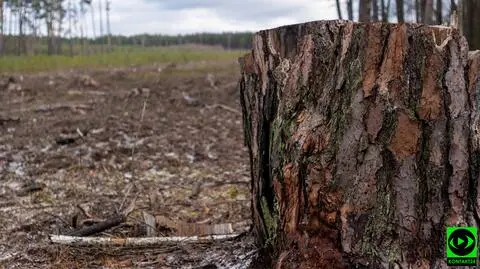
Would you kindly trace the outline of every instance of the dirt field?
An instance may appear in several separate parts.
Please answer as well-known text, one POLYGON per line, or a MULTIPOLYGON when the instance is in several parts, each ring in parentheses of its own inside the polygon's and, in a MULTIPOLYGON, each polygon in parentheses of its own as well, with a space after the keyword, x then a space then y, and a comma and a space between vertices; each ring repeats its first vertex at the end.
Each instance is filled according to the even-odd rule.
POLYGON ((196 244, 179 243, 146 248, 114 247, 74 247, 54 244, 49 241, 48 234, 63 234, 110 219, 116 214, 133 209, 124 223, 95 235, 106 237, 145 237, 148 226, 145 222, 145 216, 153 215, 157 219, 155 236, 190 235, 179 226, 174 228, 171 223, 187 223, 203 228, 211 224, 232 224, 233 232, 238 233, 248 230, 250 224, 249 179, 248 155, 243 143, 242 118, 236 86, 239 75, 236 62, 227 61, 103 70, 95 70, 23 76, 1 76, 0 100, 0 267, 11 268, 244 268, 252 250, 252 239, 247 236, 224 242, 196 244))

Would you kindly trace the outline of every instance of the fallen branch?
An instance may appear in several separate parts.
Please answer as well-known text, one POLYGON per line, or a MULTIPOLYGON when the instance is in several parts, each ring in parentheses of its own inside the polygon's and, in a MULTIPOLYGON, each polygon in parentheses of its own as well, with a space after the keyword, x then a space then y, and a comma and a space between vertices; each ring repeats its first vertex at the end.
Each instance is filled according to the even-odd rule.
POLYGON ((11 259, 17 258, 16 257, 20 254, 16 253, 7 253, 0 256, 0 263, 3 263, 11 259))
POLYGON ((199 243, 222 240, 231 239, 240 235, 238 234, 229 234, 225 235, 196 236, 190 236, 184 237, 180 236, 168 237, 160 237, 118 238, 96 237, 84 237, 60 235, 49 235, 49 240, 53 243, 72 246, 116 246, 135 247, 156 246, 167 243, 199 243))
POLYGON ((119 225, 126 221, 126 217, 123 215, 116 215, 111 218, 105 221, 74 231, 67 233, 68 236, 87 236, 101 232, 102 232, 108 229, 119 225))
POLYGON ((8 123, 14 122, 18 122, 21 120, 17 117, 6 117, 0 116, 0 126, 1 126, 8 123))
POLYGON ((174 221, 162 215, 157 215, 159 216, 155 216, 155 224, 161 227, 163 227, 174 232, 176 235, 183 236, 192 236, 197 235, 201 236, 206 235, 218 235, 233 234, 234 232, 232 223, 216 224, 210 224, 188 223, 180 221, 174 221))
POLYGON ((81 109, 82 110, 88 110, 92 109, 90 105, 82 104, 67 104, 57 103, 59 104, 41 105, 39 106, 34 109, 35 112, 49 112, 54 110, 65 109, 70 109, 74 111, 81 109))

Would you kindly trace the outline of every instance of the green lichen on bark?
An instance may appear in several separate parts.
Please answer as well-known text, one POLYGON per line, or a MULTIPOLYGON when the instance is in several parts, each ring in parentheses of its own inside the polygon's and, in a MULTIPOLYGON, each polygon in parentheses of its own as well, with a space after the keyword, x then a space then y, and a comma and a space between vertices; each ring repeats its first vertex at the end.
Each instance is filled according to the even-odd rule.
POLYGON ((275 246, 275 241, 278 233, 279 221, 280 221, 279 216, 278 205, 275 201, 275 206, 273 210, 270 210, 267 201, 265 197, 262 197, 261 202, 261 207, 263 215, 264 222, 266 227, 267 235, 265 242, 265 247, 271 246, 275 246))

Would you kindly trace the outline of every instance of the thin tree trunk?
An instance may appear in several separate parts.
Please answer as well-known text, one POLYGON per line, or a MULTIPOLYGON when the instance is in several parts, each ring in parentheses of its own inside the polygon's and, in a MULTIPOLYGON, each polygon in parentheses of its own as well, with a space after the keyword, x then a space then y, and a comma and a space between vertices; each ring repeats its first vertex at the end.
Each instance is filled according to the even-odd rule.
POLYGON ((382 20, 384 22, 388 22, 390 11, 390 6, 391 0, 381 0, 381 4, 382 20), (385 6, 385 1, 388 1, 386 5, 385 6))
POLYGON ((17 55, 21 55, 21 54, 25 53, 24 48, 23 50, 24 46, 25 43, 23 30, 24 26, 24 22, 23 5, 23 1, 19 1, 18 14, 18 30, 17 49, 17 55))
POLYGON ((73 1, 69 0, 68 5, 68 9, 69 27, 69 53, 72 58, 74 54, 73 49, 73 37, 72 20, 73 15, 72 13, 73 5, 72 7, 72 2, 73 1))
POLYGON ((14 12, 10 6, 9 11, 9 26, 8 30, 9 38, 13 38, 12 37, 14 31, 13 27, 15 26, 13 26, 14 22, 13 24, 15 18, 14 17, 14 12))
POLYGON ((396 1, 397 19, 398 23, 403 23, 405 22, 404 15, 404 4, 403 0, 396 0, 396 1))
POLYGON ((436 0, 436 23, 437 25, 441 25, 443 22, 443 3, 442 5, 443 0, 436 0))
POLYGON ((107 35, 107 47, 108 51, 111 51, 111 36, 110 19, 110 8, 111 2, 108 0, 106 0, 106 11, 107 35))
POLYGON ((476 0, 465 0, 461 2, 461 26, 463 34, 465 35, 469 43, 471 50, 476 50, 480 49, 480 32, 479 28, 480 24, 480 1, 476 0))
POLYGON ((426 0, 419 0, 420 10, 420 23, 425 23, 425 14, 426 0))
POLYGON ((341 9, 340 0, 336 0, 336 6, 338 17, 340 20, 343 20, 341 9))
POLYGON ((373 14, 372 17, 372 21, 378 21, 379 19, 378 1, 379 0, 373 0, 372 3, 373 14))
POLYGON ((372 0, 360 0, 359 9, 359 21, 362 22, 369 22, 371 18, 371 4, 372 0))
POLYGON ((253 36, 253 52, 240 59, 242 76, 239 82, 245 138, 249 152, 251 168, 252 213, 255 236, 273 262, 261 268, 447 268, 445 256, 445 226, 478 226, 480 165, 477 161, 480 154, 480 139, 477 129, 479 119, 477 91, 480 81, 480 54, 468 56, 468 45, 457 29, 432 27, 419 27, 413 24, 371 24, 331 21, 321 21, 263 31, 253 36), (438 40, 431 39, 435 31, 438 40), (443 45, 444 38, 452 38, 443 45))
POLYGON ((353 21, 353 0, 347 0, 347 6, 348 20, 353 21))
POLYGON ((47 35, 47 43, 48 54, 51 55, 55 54, 55 43, 54 39, 53 22, 52 14, 51 13, 47 11, 48 12, 46 16, 47 35))
POLYGON ((86 53, 88 46, 88 41, 86 35, 87 32, 88 34, 88 25, 87 20, 85 15, 87 11, 85 7, 85 5, 82 1, 82 3, 80 3, 81 21, 80 23, 81 27, 80 31, 81 31, 82 51, 81 53, 84 54, 86 53))
POLYGON ((424 11, 424 17, 423 15, 424 20, 423 23, 426 24, 431 25, 433 21, 433 0, 426 0, 424 1, 425 5, 424 11))
POLYGON ((422 0, 415 0, 415 14, 416 22, 418 23, 422 22, 421 13, 422 15, 422 10, 420 1, 422 0))
POLYGON ((11 15, 12 23, 12 28, 13 26, 12 33, 12 43, 13 45, 12 54, 18 54, 18 44, 19 36, 17 26, 18 28, 18 11, 16 8, 15 11, 12 7, 12 17, 11 15))
POLYGON ((92 26, 93 42, 91 43, 95 44, 96 36, 96 27, 95 22, 94 7, 93 0, 92 1, 90 5, 91 9, 91 18, 92 26))
POLYGON ((4 0, 0 0, 0 56, 3 56, 4 52, 4 18, 4 0))
POLYGON ((457 5, 455 1, 456 0, 451 0, 450 3, 451 11, 456 10, 457 10, 457 5))
POLYGON ((38 53, 38 46, 41 33, 39 29, 39 21, 34 11, 32 20, 34 25, 33 26, 33 32, 32 47, 33 55, 37 55, 38 53))
POLYGON ((62 39, 63 27, 64 14, 62 8, 62 4, 61 1, 57 2, 56 11, 56 12, 60 13, 58 15, 57 25, 56 44, 56 53, 60 55, 61 54, 63 53, 62 47, 63 43, 62 39))
POLYGON ((104 36, 103 29, 103 19, 102 12, 103 14, 102 4, 102 0, 98 0, 99 10, 99 25, 100 35, 100 43, 101 53, 105 52, 104 51, 104 47, 103 36, 104 36))

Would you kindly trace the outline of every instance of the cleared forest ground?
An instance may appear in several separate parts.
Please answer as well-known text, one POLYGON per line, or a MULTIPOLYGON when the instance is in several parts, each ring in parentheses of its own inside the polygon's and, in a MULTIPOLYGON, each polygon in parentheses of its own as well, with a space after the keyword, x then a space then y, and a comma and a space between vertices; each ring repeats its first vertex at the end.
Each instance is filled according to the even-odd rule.
MULTIPOLYGON (((243 143, 242 119, 237 88, 239 73, 236 60, 223 60, 87 71, 6 76, 0 77, 0 252, 0 267, 11 268, 185 268, 232 262, 252 250, 252 241, 249 237, 213 244, 176 244, 143 249, 135 248, 121 248, 69 247, 50 244, 48 234, 64 234, 79 227, 107 219, 130 205, 135 207, 126 222, 99 235, 107 237, 145 237, 144 213, 148 213, 158 218, 201 225, 231 223, 236 234, 248 230, 250 224, 249 175, 248 155, 243 143)), ((175 235, 174 231, 157 228, 159 236, 175 235)))

